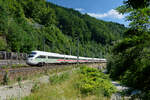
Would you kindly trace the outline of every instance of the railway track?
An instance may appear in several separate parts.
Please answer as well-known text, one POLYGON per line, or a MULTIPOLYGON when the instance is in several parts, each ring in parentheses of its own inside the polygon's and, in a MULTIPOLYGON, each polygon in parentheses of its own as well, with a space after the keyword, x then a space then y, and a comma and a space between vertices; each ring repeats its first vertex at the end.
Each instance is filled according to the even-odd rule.
POLYGON ((61 67, 65 65, 64 63, 64 65, 52 64, 47 66, 38 67, 34 66, 36 67, 30 67, 32 66, 18 68, 0 68, 0 74, 6 73, 6 71, 10 73, 20 72, 24 72, 38 70, 43 70, 55 68, 61 67))
MULTIPOLYGON (((55 68, 64 67, 62 66, 66 66, 70 65, 69 66, 78 64, 76 63, 60 63, 62 64, 56 63, 58 64, 47 64, 44 66, 40 67, 34 66, 35 67, 31 66, 27 66, 29 65, 22 66, 18 68, 19 67, 13 68, 10 67, 6 68, 1 68, 0 66, 0 75, 6 73, 7 72, 11 73, 20 72, 36 71, 37 70, 45 70, 55 68)), ((91 63, 80 63, 83 64, 93 64, 91 63)), ((100 62, 103 63, 105 62, 100 62)))
POLYGON ((33 70, 38 70, 36 69, 40 70, 42 68, 38 67, 24 67, 20 68, 8 68, 2 69, 1 68, 0 73, 6 72, 6 71, 11 73, 18 72, 23 72, 33 70))

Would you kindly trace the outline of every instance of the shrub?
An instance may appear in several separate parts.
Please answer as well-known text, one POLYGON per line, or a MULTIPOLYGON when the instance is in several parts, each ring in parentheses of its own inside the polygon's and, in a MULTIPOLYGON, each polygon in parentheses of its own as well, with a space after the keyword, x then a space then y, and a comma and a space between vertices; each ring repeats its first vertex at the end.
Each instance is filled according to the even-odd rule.
POLYGON ((81 92, 81 93, 86 95, 89 94, 97 94, 95 93, 99 91, 99 90, 103 92, 104 96, 111 96, 112 93, 116 92, 116 89, 110 81, 110 80, 108 75, 106 75, 98 70, 93 68, 83 67, 81 67, 81 69, 79 73, 80 75, 80 79, 77 83, 76 86, 77 84, 77 88, 79 88, 81 92))

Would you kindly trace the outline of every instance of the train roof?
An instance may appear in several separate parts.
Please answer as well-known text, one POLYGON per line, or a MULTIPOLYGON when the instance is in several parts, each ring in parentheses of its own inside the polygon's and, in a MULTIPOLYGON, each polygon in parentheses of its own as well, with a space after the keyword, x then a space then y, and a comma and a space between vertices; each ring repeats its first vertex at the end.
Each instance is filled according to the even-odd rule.
POLYGON ((76 56, 69 55, 65 55, 56 53, 49 52, 39 51, 33 51, 31 52, 35 52, 39 54, 44 55, 56 57, 60 57, 71 58, 76 58, 76 56))

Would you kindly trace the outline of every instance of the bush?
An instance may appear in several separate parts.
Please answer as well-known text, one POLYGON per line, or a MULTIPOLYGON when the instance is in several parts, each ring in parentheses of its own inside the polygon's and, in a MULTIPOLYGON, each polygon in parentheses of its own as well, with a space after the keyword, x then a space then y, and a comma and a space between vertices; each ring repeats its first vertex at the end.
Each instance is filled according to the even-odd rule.
POLYGON ((80 80, 76 83, 78 84, 76 84, 79 89, 80 89, 81 93, 86 95, 89 94, 95 94, 100 91, 103 92, 104 96, 111 96, 112 93, 116 92, 116 89, 110 81, 109 76, 96 69, 92 68, 85 67, 81 67, 79 74, 80 74, 80 80))

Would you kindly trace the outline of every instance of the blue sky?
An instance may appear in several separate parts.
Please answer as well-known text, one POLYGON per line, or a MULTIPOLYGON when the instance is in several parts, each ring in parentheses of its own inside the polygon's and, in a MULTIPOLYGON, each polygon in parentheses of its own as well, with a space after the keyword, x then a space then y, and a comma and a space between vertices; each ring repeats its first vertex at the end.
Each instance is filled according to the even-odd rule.
POLYGON ((123 0, 47 0, 53 3, 64 7, 71 8, 72 8, 81 12, 82 13, 86 13, 93 17, 95 17, 95 18, 107 21, 111 21, 123 24, 126 26, 128 25, 128 22, 125 22, 125 15, 122 15, 118 13, 115 9, 116 8, 121 5, 123 4, 123 0))

